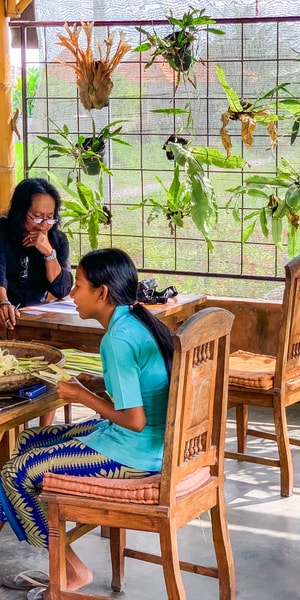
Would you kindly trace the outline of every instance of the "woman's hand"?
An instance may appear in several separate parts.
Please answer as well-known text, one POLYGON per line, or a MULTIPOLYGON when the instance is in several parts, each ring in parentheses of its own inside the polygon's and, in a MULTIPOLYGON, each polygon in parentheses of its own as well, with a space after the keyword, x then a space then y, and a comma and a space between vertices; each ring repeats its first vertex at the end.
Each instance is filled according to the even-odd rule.
POLYGON ((60 381, 57 385, 57 391, 60 397, 69 403, 82 403, 80 396, 83 391, 87 391, 85 387, 79 382, 77 378, 73 377, 69 382, 64 381, 60 381))
POLYGON ((33 230, 30 232, 26 232, 26 233, 23 239, 23 245, 26 247, 36 247, 39 252, 45 256, 49 256, 53 249, 49 241, 47 233, 43 231, 39 230, 33 230))
POLYGON ((7 300, 8 301, 1 301, 0 304, 0 325, 9 329, 13 330, 16 324, 16 319, 20 317, 20 313, 19 310, 16 310, 15 306, 12 304, 7 300))

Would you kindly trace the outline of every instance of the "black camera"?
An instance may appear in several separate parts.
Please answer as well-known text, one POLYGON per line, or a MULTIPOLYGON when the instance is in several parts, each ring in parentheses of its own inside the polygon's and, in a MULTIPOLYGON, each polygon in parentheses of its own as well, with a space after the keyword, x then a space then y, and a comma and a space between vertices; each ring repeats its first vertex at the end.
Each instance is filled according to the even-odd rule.
POLYGON ((166 304, 169 298, 177 295, 178 293, 175 286, 169 286, 164 290, 160 292, 156 290, 157 286, 156 278, 150 277, 142 280, 138 283, 137 300, 140 302, 147 304, 166 304))

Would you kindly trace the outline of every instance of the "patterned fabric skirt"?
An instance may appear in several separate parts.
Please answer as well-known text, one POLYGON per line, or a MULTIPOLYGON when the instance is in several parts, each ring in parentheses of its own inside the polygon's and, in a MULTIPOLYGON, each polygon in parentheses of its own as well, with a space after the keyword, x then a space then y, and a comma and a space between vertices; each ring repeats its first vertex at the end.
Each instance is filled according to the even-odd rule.
POLYGON ((113 478, 138 478, 152 475, 153 472, 134 469, 112 460, 88 447, 81 441, 74 439, 90 434, 96 427, 98 420, 93 419, 82 423, 54 425, 27 429, 19 435, 14 453, 10 459, 4 466, 1 472, 0 491, 0 521, 8 520, 19 540, 25 540, 33 546, 48 548, 48 533, 47 506, 39 500, 39 495, 42 489, 43 474, 48 471, 55 473, 82 476, 93 476, 113 478))

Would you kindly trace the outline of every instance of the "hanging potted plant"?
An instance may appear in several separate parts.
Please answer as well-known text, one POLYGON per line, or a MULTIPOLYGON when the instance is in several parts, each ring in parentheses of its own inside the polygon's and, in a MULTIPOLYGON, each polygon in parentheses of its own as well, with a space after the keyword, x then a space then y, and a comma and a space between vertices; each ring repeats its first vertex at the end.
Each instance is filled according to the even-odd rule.
POLYGON ((120 138, 119 135, 122 130, 122 125, 118 125, 129 120, 123 119, 114 121, 106 125, 97 134, 94 119, 92 119, 92 125, 93 131, 92 136, 82 139, 82 136, 78 139, 77 146, 80 152, 80 159, 79 161, 84 171, 88 175, 97 175, 100 171, 101 166, 100 164, 104 159, 106 147, 106 141, 111 140, 129 147, 131 144, 120 138))
POLYGON ((48 150, 50 158, 69 157, 71 161, 71 169, 68 175, 67 183, 71 182, 76 175, 78 168, 82 168, 87 175, 96 175, 100 173, 105 153, 105 146, 107 141, 112 140, 122 145, 131 146, 128 142, 120 138, 122 127, 121 123, 129 121, 124 119, 114 121, 101 128, 97 133, 94 119, 92 117, 92 136, 79 135, 76 142, 68 127, 65 123, 60 129, 50 118, 49 120, 55 127, 53 130, 54 138, 51 131, 51 137, 38 135, 37 138, 43 142, 44 146, 36 158, 34 159, 29 168, 30 170, 44 151, 48 150))
POLYGON ((219 150, 206 147, 188 147, 187 140, 178 138, 176 142, 167 140, 163 147, 169 159, 174 158, 174 169, 172 182, 168 188, 157 175, 156 179, 163 189, 166 195, 163 199, 159 196, 146 198, 132 209, 140 208, 150 204, 152 208, 147 219, 148 224, 161 215, 166 217, 172 236, 175 231, 175 227, 183 227, 186 217, 190 217, 198 229, 203 235, 209 249, 213 252, 213 244, 210 238, 211 227, 217 222, 218 214, 218 208, 217 199, 212 185, 204 170, 203 165, 214 165, 218 167, 232 169, 243 168, 247 162, 240 156, 227 157, 219 150))
POLYGON ((101 169, 98 183, 98 187, 93 189, 81 182, 77 181, 72 184, 67 185, 58 179, 53 173, 49 173, 49 177, 55 186, 61 189, 62 193, 62 206, 61 215, 64 219, 63 228, 72 239, 73 237, 73 225, 78 223, 82 230, 87 231, 91 250, 98 248, 98 237, 101 226, 106 226, 110 225, 112 217, 111 210, 104 204, 103 177, 104 173, 113 176, 112 172, 101 162, 101 169))
POLYGON ((93 108, 100 109, 108 105, 109 98, 113 87, 112 74, 122 59, 132 48, 126 40, 123 31, 119 35, 119 43, 113 56, 111 56, 111 51, 114 39, 114 35, 110 33, 105 41, 106 49, 103 50, 99 42, 97 44, 97 48, 99 52, 99 59, 95 58, 92 47, 93 28, 94 22, 82 22, 80 27, 75 24, 72 31, 66 23, 64 27, 69 37, 60 34, 56 34, 60 41, 57 44, 64 47, 72 53, 76 61, 75 65, 67 61, 56 59, 56 61, 74 70, 76 75, 76 81, 79 93, 80 100, 85 109, 89 111, 93 108), (82 29, 86 37, 86 48, 82 48, 79 43, 79 37, 82 29))
POLYGON ((276 147, 278 135, 276 122, 282 117, 272 113, 264 101, 269 98, 273 97, 276 91, 285 88, 286 84, 282 84, 271 90, 266 93, 262 92, 254 101, 249 102, 244 99, 239 97, 237 93, 228 83, 223 70, 218 64, 216 70, 217 77, 225 93, 229 105, 227 110, 221 116, 222 126, 220 130, 221 139, 228 156, 231 156, 232 146, 232 142, 227 127, 230 121, 240 121, 241 125, 241 136, 248 149, 252 148, 255 130, 257 124, 266 126, 271 140, 272 148, 276 147))
POLYGON ((291 164, 288 160, 282 157, 281 164, 276 176, 253 175, 247 178, 244 185, 228 189, 232 195, 227 205, 228 209, 232 203, 233 216, 237 222, 241 224, 239 200, 243 194, 262 202, 262 206, 255 209, 244 217, 244 221, 248 223, 243 232, 243 244, 247 241, 253 233, 258 223, 263 234, 267 239, 270 234, 275 245, 281 250, 283 249, 283 225, 285 219, 287 224, 287 247, 289 260, 300 254, 300 174, 291 164))
POLYGON ((221 35, 226 32, 209 26, 217 22, 210 17, 204 14, 204 10, 196 9, 191 6, 189 10, 183 14, 181 18, 175 18, 171 9, 170 14, 166 16, 167 21, 176 29, 168 35, 162 38, 154 31, 150 33, 142 27, 136 27, 137 31, 143 34, 146 38, 132 51, 137 52, 143 52, 152 50, 150 57, 145 66, 147 70, 157 59, 164 58, 177 74, 176 90, 182 78, 189 81, 196 88, 196 79, 192 71, 193 65, 198 62, 204 62, 201 58, 195 57, 192 48, 193 42, 197 39, 200 27, 205 27, 209 32, 221 35))

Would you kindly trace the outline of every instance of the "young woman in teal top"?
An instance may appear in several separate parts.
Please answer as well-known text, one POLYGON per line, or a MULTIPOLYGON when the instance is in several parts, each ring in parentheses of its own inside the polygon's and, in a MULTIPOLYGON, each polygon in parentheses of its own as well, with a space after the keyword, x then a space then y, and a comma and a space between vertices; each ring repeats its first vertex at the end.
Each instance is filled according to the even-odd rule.
MULTIPOLYGON (((0 493, 0 530, 7 519, 19 538, 36 546, 48 547, 48 529, 46 508, 38 499, 44 473, 48 471, 76 475, 125 478, 142 477, 153 474, 161 469, 169 383, 173 353, 172 335, 169 329, 146 308, 136 301, 138 280, 137 271, 130 257, 122 250, 111 248, 91 252, 82 258, 77 269, 75 285, 71 293, 81 318, 98 320, 106 330, 100 349, 107 397, 102 397, 90 391, 86 386, 95 378, 83 374, 70 382, 60 382, 57 387, 60 396, 70 403, 84 404, 99 414, 101 418, 74 425, 58 425, 28 429, 20 434, 14 454, 2 469, 0 493)), ((91 582, 92 574, 69 546, 67 550, 67 589, 75 590, 91 582)), ((47 600, 50 594, 47 589, 42 597, 47 600)))

